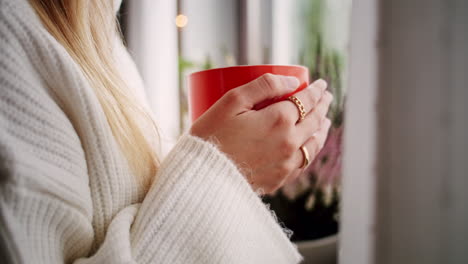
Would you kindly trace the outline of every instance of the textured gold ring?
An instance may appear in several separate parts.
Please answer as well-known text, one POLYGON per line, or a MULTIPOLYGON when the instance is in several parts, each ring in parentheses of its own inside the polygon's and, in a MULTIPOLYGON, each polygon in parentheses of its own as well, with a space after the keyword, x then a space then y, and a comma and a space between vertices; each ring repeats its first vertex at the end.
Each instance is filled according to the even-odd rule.
POLYGON ((306 146, 301 146, 301 148, 300 149, 303 155, 304 159, 303 165, 299 168, 301 169, 305 168, 309 165, 310 161, 310 159, 309 154, 306 148, 304 147, 306 146))
POLYGON ((307 113, 306 114, 305 108, 302 102, 295 96, 291 96, 287 98, 289 100, 295 104, 299 112, 299 118, 298 122, 303 121, 305 117, 307 113))

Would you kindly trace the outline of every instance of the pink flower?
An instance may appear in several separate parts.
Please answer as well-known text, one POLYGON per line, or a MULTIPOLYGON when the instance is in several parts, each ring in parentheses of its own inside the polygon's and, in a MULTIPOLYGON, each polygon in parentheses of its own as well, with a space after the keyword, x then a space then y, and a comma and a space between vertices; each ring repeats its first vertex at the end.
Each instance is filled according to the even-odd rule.
POLYGON ((341 127, 331 129, 328 136, 323 148, 312 163, 306 170, 306 174, 310 174, 315 175, 317 180, 317 184, 320 188, 325 185, 330 185, 334 186, 338 184, 341 180, 342 152, 342 142, 343 126, 339 126, 341 127))

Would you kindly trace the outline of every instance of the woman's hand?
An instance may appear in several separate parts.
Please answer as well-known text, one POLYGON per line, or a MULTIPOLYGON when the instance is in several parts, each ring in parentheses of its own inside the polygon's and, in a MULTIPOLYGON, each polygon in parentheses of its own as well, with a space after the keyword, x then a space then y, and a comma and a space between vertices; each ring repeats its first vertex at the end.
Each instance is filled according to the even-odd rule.
POLYGON ((265 100, 275 98, 294 91, 299 85, 299 81, 293 77, 266 74, 247 84, 231 90, 227 93, 194 123, 190 131, 192 135, 208 140, 214 143, 235 162, 248 179, 254 190, 261 188, 267 193, 272 193, 283 185, 287 180, 291 180, 299 176, 302 171, 301 167, 304 162, 304 157, 299 147, 305 146, 310 156, 310 162, 314 159, 324 144, 331 122, 325 117, 332 99, 332 95, 326 91, 326 82, 322 80, 315 81, 308 88, 294 95, 304 104, 307 115, 303 121, 299 122, 299 112, 295 104, 288 100, 279 102, 259 110, 254 110, 255 105, 265 100))

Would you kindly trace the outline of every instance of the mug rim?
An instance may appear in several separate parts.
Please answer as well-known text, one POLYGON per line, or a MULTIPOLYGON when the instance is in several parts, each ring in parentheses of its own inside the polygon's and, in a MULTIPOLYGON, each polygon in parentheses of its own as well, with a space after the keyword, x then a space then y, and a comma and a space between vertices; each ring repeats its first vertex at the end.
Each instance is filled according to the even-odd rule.
POLYGON ((213 68, 211 69, 194 72, 189 75, 190 77, 196 75, 203 73, 215 71, 220 71, 238 68, 246 68, 265 67, 287 67, 300 68, 308 70, 308 68, 304 66, 300 65, 296 65, 292 64, 291 65, 285 64, 260 64, 256 65, 241 65, 231 66, 219 68, 213 68))

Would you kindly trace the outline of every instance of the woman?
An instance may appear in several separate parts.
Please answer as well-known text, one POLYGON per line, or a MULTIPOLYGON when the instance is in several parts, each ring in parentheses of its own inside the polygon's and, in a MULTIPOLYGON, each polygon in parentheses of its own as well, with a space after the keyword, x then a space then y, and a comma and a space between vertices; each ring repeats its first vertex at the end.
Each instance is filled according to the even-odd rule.
POLYGON ((159 164, 155 150, 156 132, 139 93, 142 89, 135 68, 119 39, 116 28, 115 13, 120 3, 97 0, 0 0, 0 83, 0 205, 1 257, 11 263, 297 263, 302 258, 255 192, 273 192, 286 182, 298 176, 303 166, 318 153, 324 142, 330 123, 325 117, 331 98, 324 81, 318 81, 296 95, 305 107, 306 118, 298 123, 300 116, 296 103, 283 101, 257 111, 251 109, 256 103, 284 94, 296 88, 299 82, 291 77, 266 75, 227 94, 193 125, 189 134, 183 136, 168 156, 159 164))

